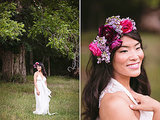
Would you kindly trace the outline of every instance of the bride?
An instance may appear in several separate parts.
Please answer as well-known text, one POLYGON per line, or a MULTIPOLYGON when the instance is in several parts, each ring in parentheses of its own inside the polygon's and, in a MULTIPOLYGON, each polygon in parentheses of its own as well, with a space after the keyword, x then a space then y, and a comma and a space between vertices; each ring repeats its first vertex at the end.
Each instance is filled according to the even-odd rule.
POLYGON ((36 110, 32 112, 35 114, 47 114, 51 115, 51 113, 49 111, 49 104, 51 95, 51 91, 47 88, 47 84, 46 77, 47 76, 44 65, 42 64, 44 63, 37 62, 34 64, 34 68, 37 68, 37 70, 34 74, 34 82, 35 88, 34 90, 36 102, 36 110))
POLYGON ((99 32, 96 38, 89 46, 91 53, 91 58, 86 69, 89 77, 89 79, 86 85, 83 90, 84 120, 160 120, 160 103, 154 99, 149 97, 151 92, 150 86, 144 66, 144 55, 142 41, 137 29, 136 28, 135 23, 132 19, 128 18, 120 18, 120 16, 113 16, 106 19, 105 25, 103 25, 99 28, 99 32))

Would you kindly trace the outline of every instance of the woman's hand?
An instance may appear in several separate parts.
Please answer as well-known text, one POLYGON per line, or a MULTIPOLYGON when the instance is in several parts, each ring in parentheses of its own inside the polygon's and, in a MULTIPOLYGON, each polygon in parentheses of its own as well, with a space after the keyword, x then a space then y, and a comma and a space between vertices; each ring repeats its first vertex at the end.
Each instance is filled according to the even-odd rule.
POLYGON ((136 93, 132 93, 132 94, 136 101, 137 101, 138 105, 130 105, 130 108, 133 110, 138 110, 149 111, 153 111, 154 112, 153 119, 154 120, 160 120, 160 102, 156 101, 156 100, 148 96, 143 95, 136 93))
POLYGON ((39 97, 40 93, 40 92, 37 90, 36 92, 39 97))
POLYGON ((135 110, 140 110, 151 111, 155 111, 160 110, 160 103, 154 99, 148 96, 143 95, 136 93, 132 93, 133 97, 134 97, 138 104, 139 105, 130 105, 131 108, 135 110))

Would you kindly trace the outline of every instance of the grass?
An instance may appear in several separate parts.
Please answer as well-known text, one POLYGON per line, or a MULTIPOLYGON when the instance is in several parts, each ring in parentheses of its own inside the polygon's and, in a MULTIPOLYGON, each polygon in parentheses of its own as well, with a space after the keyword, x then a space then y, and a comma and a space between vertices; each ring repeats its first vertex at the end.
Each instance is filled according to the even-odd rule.
MULTIPOLYGON (((144 48, 145 56, 145 66, 149 80, 151 85, 151 89, 152 91, 151 96, 157 100, 160 101, 160 96, 159 92, 160 88, 160 57, 158 52, 160 51, 160 35, 151 33, 140 33, 140 34, 142 38, 144 48)), ((82 33, 82 39, 81 44, 82 42, 81 51, 81 74, 82 72, 81 79, 82 77, 81 84, 81 90, 83 90, 85 84, 87 79, 85 71, 86 66, 89 59, 90 52, 88 48, 88 45, 94 40, 96 35, 97 35, 97 31, 88 31, 90 32, 86 32, 82 33)))
POLYGON ((52 97, 50 103, 50 113, 57 112, 58 114, 52 116, 46 115, 36 115, 32 113, 35 109, 35 104, 36 106, 34 92, 33 76, 27 76, 27 78, 28 82, 24 84, 13 83, 9 83, 1 82, 0 85, 0 113, 0 119, 3 120, 52 120, 50 119, 59 120, 78 120, 79 116, 79 87, 78 80, 60 76, 48 77, 47 81, 48 85, 48 87, 52 92, 52 97))

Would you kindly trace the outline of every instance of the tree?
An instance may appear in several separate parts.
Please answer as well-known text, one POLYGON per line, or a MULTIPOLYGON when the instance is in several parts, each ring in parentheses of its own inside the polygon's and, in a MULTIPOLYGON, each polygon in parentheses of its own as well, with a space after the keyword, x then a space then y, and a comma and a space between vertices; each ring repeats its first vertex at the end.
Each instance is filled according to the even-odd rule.
MULTIPOLYGON (((5 2, 5 1, 1 3, 1 12, 4 17, 5 12, 10 17, 6 17, 11 21, 7 24, 10 27, 4 27, 4 22, 0 28, 1 32, 3 30, 0 34, 1 39, 0 42, 1 50, 3 53, 1 57, 3 66, 2 70, 3 70, 2 74, 8 79, 12 78, 16 74, 20 74, 25 80, 26 70, 25 62, 27 59, 27 70, 30 65, 30 73, 33 73, 31 68, 33 67, 33 61, 36 60, 34 56, 40 54, 39 60, 47 61, 48 73, 50 73, 50 64, 52 64, 50 60, 56 57, 62 56, 70 60, 75 60, 77 61, 79 49, 79 42, 78 38, 79 34, 78 15, 78 7, 74 6, 78 4, 76 2, 64 0, 63 1, 53 0, 54 1, 46 0, 40 1, 37 3, 33 0, 27 0, 29 1, 21 0, 17 0, 13 3, 8 0, 10 2, 5 2), (28 54, 29 51, 29 56, 25 61, 25 58, 28 54), (14 7, 6 7, 10 5, 14 7), (11 22, 12 20, 12 24, 9 24, 11 22), (19 67, 23 65, 23 67, 19 67), (70 5, 75 4, 72 6, 70 5), (20 64, 17 63, 22 63, 20 64)), ((78 69, 78 64, 74 64, 77 66, 78 69)))
MULTIPOLYGON (((49 4, 47 6, 41 3, 42 4, 35 3, 36 7, 32 6, 32 14, 34 19, 34 23, 32 27, 30 28, 28 37, 29 36, 33 39, 38 39, 40 35, 42 39, 43 37, 43 40, 48 40, 48 42, 46 45, 48 48, 49 46, 58 52, 63 56, 67 56, 69 58, 67 59, 72 59, 74 64, 72 68, 76 69, 80 66, 78 66, 79 58, 79 22, 78 9, 71 6, 65 1, 57 1, 57 2, 54 7, 50 7, 49 4)), ((42 42, 39 38, 39 42, 41 42, 42 44, 42 42)))
POLYGON ((25 82, 26 78, 25 79, 26 74, 26 70, 25 63, 24 57, 25 59, 25 51, 23 43, 22 45, 19 38, 25 31, 24 26, 24 24, 11 19, 15 14, 19 14, 16 11, 16 7, 17 7, 15 3, 10 3, 6 2, 1 4, 0 5, 0 38, 1 54, 2 52, 1 56, 3 65, 2 66, 2 70, 3 78, 7 80, 12 79, 10 78, 14 75, 21 75, 25 82), (13 45, 17 45, 14 48, 13 47, 12 49, 13 45))

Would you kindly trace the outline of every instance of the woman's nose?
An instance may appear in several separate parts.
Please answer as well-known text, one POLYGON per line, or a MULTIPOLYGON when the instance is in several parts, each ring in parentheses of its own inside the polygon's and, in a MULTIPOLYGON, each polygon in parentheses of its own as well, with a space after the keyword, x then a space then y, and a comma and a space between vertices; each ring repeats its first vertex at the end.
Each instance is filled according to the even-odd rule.
POLYGON ((137 52, 133 50, 134 51, 131 51, 129 58, 129 60, 134 60, 134 61, 138 59, 139 57, 137 52))

